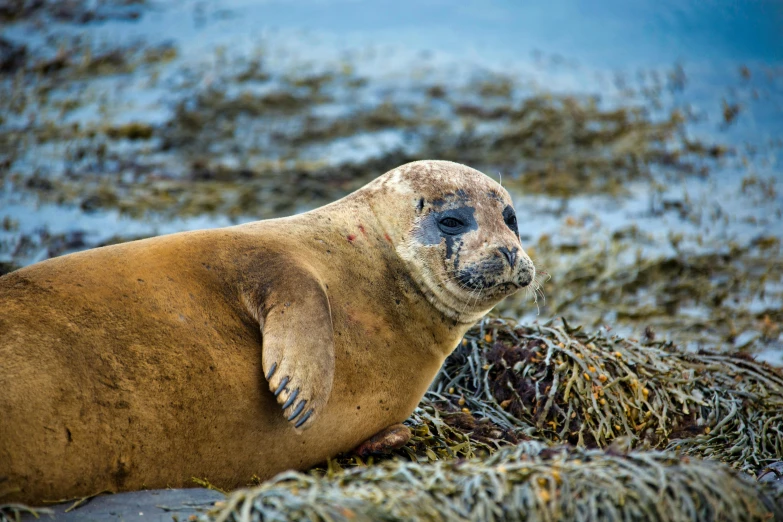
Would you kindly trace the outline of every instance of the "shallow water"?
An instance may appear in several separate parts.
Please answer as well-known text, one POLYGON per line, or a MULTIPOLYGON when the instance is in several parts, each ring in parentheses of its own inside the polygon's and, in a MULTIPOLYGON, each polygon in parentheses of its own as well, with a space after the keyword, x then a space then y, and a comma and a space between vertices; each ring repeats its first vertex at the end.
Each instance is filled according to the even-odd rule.
POLYGON ((23 65, 6 69, 0 77, 5 101, 0 103, 0 260, 16 267, 95 245, 181 230, 218 226, 306 210, 342 195, 399 161, 435 154, 446 159, 478 158, 486 173, 503 181, 516 198, 523 241, 552 278, 543 288, 548 303, 512 300, 500 307, 503 313, 541 322, 559 314, 596 328, 609 323, 615 331, 640 336, 650 324, 661 335, 690 346, 746 350, 783 365, 781 233, 781 138, 783 134, 783 5, 765 0, 737 7, 721 2, 593 3, 561 0, 539 5, 498 2, 395 1, 76 2, 70 14, 44 9, 2 26, 2 37, 29 50, 23 65), (537 153, 536 142, 510 146, 492 160, 479 144, 466 155, 454 142, 470 125, 492 137, 514 129, 520 122, 498 123, 496 116, 474 115, 476 109, 495 107, 502 116, 530 99, 550 100, 572 95, 584 109, 590 96, 600 98, 585 113, 595 126, 614 109, 639 108, 642 125, 623 139, 596 145, 599 168, 588 167, 583 182, 573 182, 567 160, 577 154, 568 134, 575 114, 565 102, 548 112, 544 133, 566 135, 551 153, 532 163, 522 156, 537 153), (676 112, 687 120, 660 140, 646 130, 676 112), (642 174, 616 175, 613 158, 627 159, 626 149, 643 163, 642 174), (705 146, 687 169, 679 163, 694 142, 705 146), (567 168, 538 182, 530 170, 545 172, 563 161, 567 168), (75 24, 85 7, 103 20, 75 24), (730 258, 718 269, 705 257, 713 254, 730 258), (694 276, 707 291, 682 289, 694 276), (638 276, 658 259, 664 269, 638 276), (592 257, 603 259, 600 271, 593 273, 592 257), (599 288, 613 285, 618 289, 604 296, 599 288), (681 280, 669 295, 669 277, 681 280), (664 151, 677 155, 659 160, 664 151))

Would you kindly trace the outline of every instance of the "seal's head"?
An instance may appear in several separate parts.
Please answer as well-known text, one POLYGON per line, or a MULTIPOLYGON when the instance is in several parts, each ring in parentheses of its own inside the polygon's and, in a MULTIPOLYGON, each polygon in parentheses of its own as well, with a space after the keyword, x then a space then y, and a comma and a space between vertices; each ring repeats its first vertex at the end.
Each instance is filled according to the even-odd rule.
POLYGON ((382 225, 393 238, 397 253, 407 264, 411 273, 423 292, 434 306, 447 316, 460 322, 475 322, 503 298, 530 284, 535 276, 535 267, 520 243, 517 218, 511 198, 504 188, 481 172, 460 164, 444 161, 419 161, 404 165, 382 176, 367 187, 373 192, 372 205, 382 225))

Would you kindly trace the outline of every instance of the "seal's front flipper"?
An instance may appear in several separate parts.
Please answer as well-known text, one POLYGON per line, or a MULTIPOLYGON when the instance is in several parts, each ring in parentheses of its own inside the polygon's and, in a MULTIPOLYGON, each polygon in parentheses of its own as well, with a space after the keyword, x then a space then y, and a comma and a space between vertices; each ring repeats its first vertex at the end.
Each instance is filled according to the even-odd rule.
POLYGON ((308 270, 290 266, 283 274, 279 274, 260 299, 259 320, 262 326, 262 363, 264 376, 282 409, 285 417, 295 428, 303 430, 309 428, 327 403, 332 388, 334 373, 334 356, 333 329, 328 298, 322 283, 308 270))
POLYGON ((361 457, 365 457, 373 454, 386 453, 404 446, 410 439, 412 435, 410 429, 406 426, 402 424, 395 424, 381 431, 363 443, 353 451, 355 454, 361 457))

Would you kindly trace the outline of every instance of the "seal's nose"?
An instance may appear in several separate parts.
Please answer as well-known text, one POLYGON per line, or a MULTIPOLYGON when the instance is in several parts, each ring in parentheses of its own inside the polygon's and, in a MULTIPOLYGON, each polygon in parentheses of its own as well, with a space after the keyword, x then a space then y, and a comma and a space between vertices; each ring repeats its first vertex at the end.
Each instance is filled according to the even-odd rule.
POLYGON ((532 283, 536 272, 535 267, 529 257, 525 256, 522 261, 520 269, 517 276, 518 280, 517 282, 520 287, 526 287, 532 283))
POLYGON ((514 268, 516 261, 517 256, 518 248, 516 247, 509 249, 505 247, 499 247, 498 251, 499 250, 503 255, 508 262, 511 268, 514 268))

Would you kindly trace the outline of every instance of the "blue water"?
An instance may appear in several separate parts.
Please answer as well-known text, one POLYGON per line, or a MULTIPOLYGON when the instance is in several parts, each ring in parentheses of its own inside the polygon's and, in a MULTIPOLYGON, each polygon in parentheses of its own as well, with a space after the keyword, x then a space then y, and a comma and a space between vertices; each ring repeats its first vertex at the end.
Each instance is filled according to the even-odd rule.
POLYGON ((668 65, 675 61, 723 63, 752 60, 775 65, 783 58, 783 3, 773 0, 741 2, 706 0, 627 1, 550 0, 546 2, 418 0, 332 1, 209 2, 204 5, 236 10, 236 17, 229 20, 241 31, 255 24, 291 29, 302 29, 327 33, 355 43, 377 43, 486 58, 489 62, 525 59, 536 49, 595 67, 623 68, 668 65))

